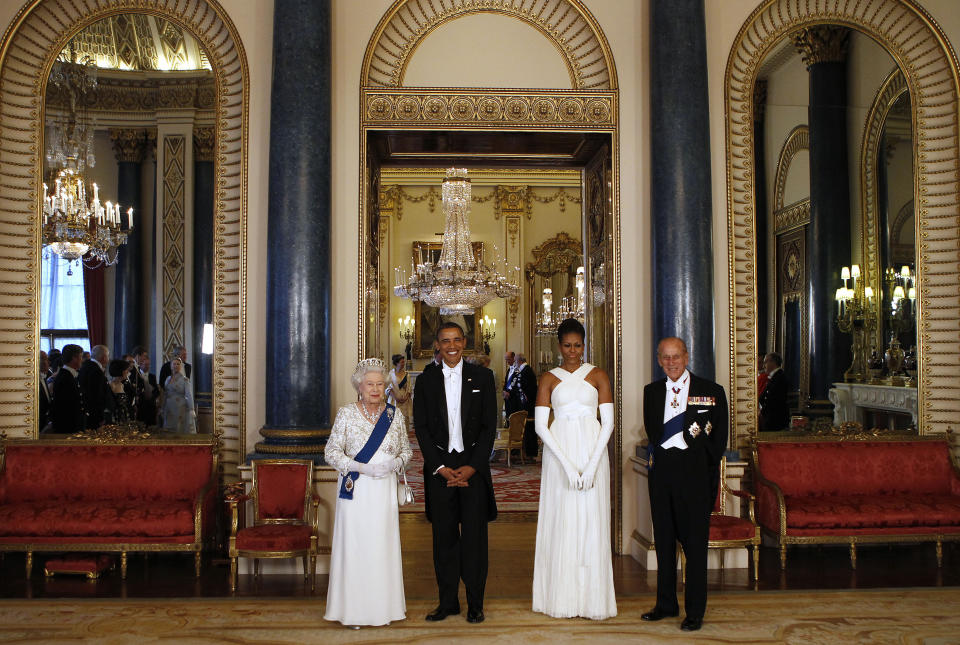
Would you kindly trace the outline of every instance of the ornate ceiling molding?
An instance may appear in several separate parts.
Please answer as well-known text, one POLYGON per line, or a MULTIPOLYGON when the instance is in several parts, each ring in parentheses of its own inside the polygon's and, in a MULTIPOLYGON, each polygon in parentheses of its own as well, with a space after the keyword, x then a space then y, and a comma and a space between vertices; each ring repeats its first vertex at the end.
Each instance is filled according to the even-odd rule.
POLYGON ((361 78, 364 86, 401 87, 409 61, 419 45, 428 35, 443 24, 471 14, 488 13, 504 15, 520 20, 538 30, 551 41, 564 58, 571 80, 571 89, 616 89, 617 79, 612 53, 603 33, 593 16, 580 0, 425 0, 397 0, 386 13, 374 32, 365 54, 361 78))
MULTIPOLYGON (((89 99, 84 107, 89 111, 100 112, 110 112, 114 111, 152 113, 167 109, 184 109, 213 110, 216 106, 216 80, 208 73, 198 76, 167 78, 144 77, 132 72, 127 78, 99 76, 96 90, 89 94, 89 99)), ((46 94, 46 105, 48 109, 60 110, 67 107, 68 99, 66 92, 50 86, 46 94)))
POLYGON ((809 151, 809 127, 805 125, 797 125, 788 135, 782 147, 776 166, 774 188, 774 214, 779 213, 784 207, 784 195, 790 166, 793 159, 800 151, 809 151))
POLYGON ((828 23, 854 28, 871 37, 889 52, 905 75, 918 119, 914 151, 915 201, 918 205, 919 255, 918 259, 920 367, 920 433, 942 433, 960 417, 960 364, 955 360, 960 347, 956 321, 960 319, 960 296, 955 281, 960 269, 960 178, 958 174, 958 67, 955 53, 936 22, 911 0, 836 0, 825 5, 804 0, 766 0, 745 22, 731 48, 725 74, 725 98, 728 196, 731 374, 731 426, 734 446, 741 447, 755 439, 757 408, 756 358, 758 351, 756 321, 756 282, 755 197, 753 187, 753 90, 761 62, 778 43, 801 28, 828 23))

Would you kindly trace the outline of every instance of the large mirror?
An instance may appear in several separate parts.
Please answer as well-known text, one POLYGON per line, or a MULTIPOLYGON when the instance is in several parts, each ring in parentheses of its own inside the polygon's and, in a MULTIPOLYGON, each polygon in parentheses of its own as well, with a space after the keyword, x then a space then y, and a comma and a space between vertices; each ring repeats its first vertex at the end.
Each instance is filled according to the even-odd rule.
POLYGON ((821 420, 837 426, 852 420, 867 428, 899 430, 917 429, 916 357, 916 219, 914 215, 914 133, 909 91, 894 59, 881 45, 860 31, 837 25, 819 25, 792 33, 771 50, 760 66, 754 93, 754 153, 757 179, 754 191, 757 206, 756 247, 759 425, 760 431, 809 430, 821 420))
POLYGON ((189 30, 155 15, 131 13, 114 15, 93 23, 72 37, 55 62, 44 90, 43 178, 46 185, 42 216, 40 415, 38 431, 60 433, 92 429, 105 424, 135 421, 172 433, 211 432, 212 422, 214 138, 216 88, 207 55, 189 30), (78 385, 58 391, 58 384, 73 384, 62 375, 64 347, 79 346, 85 354, 68 369, 78 385), (125 371, 117 359, 131 364, 125 371), (81 405, 73 390, 82 392, 81 405))

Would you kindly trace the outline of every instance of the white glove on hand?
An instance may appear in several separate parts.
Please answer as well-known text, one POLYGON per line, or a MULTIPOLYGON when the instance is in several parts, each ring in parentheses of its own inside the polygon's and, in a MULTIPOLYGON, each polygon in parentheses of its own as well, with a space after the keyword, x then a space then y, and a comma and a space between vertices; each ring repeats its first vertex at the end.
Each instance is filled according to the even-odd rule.
POLYGON ((372 465, 358 462, 354 460, 351 460, 348 465, 348 472, 357 472, 363 475, 371 476, 372 470, 372 465))
POLYGON ((386 462, 380 462, 372 465, 370 476, 375 479, 381 479, 391 474, 395 473, 395 466, 394 459, 386 462))
POLYGON ((402 457, 396 457, 392 462, 392 471, 400 475, 404 470, 404 463, 402 457))
POLYGON ((567 457, 560 451, 559 447, 547 426, 547 422, 549 417, 550 408, 545 406, 535 406, 535 430, 537 434, 541 439, 546 447, 556 456, 563 468, 568 480, 569 485, 571 489, 581 489, 580 477, 579 473, 567 457))
POLYGON ((612 403, 600 404, 599 409, 601 420, 601 430, 587 466, 581 476, 582 488, 587 491, 593 487, 600 460, 605 457, 607 449, 607 445, 612 434, 614 422, 614 409, 612 403))

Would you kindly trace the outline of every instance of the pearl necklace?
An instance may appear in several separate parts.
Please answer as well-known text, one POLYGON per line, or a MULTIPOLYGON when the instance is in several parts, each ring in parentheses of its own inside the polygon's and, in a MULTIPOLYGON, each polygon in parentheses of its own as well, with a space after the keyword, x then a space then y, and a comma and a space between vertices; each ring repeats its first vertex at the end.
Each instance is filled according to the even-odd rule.
POLYGON ((366 405, 362 402, 358 402, 358 406, 360 410, 363 415, 370 423, 375 424, 379 418, 382 413, 383 409, 378 405, 375 412, 372 414, 367 412, 366 405))

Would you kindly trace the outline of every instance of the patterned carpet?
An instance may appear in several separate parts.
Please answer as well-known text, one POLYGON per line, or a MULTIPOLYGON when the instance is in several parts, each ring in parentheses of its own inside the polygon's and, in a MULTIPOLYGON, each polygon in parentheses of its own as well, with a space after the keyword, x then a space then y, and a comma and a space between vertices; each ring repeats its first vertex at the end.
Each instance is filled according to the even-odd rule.
POLYGON ((535 643, 584 642, 736 644, 785 643, 790 645, 868 643, 944 645, 960 643, 960 589, 915 589, 907 590, 799 592, 731 592, 711 595, 705 625, 695 638, 679 630, 679 617, 652 624, 640 622, 639 614, 651 607, 651 596, 619 597, 619 617, 601 622, 573 619, 552 619, 530 611, 528 598, 487 599, 485 623, 469 626, 460 615, 432 625, 421 618, 434 607, 431 600, 408 601, 408 619, 388 627, 351 630, 322 620, 323 599, 59 600, 0 600, 0 643, 96 643, 108 645, 158 643, 203 644, 222 643, 246 644, 361 643, 439 643, 452 640, 457 643, 535 643))
MULTIPOLYGON (((507 466, 504 451, 497 451, 491 464, 491 469, 498 509, 502 512, 516 512, 537 511, 539 498, 541 467, 539 463, 534 464, 527 461, 526 465, 521 464, 516 450, 511 461, 511 467, 507 466)), ((423 457, 418 447, 416 438, 411 431, 410 440, 414 453, 407 474, 408 482, 414 490, 416 504, 401 507, 401 512, 423 512, 423 457)))

